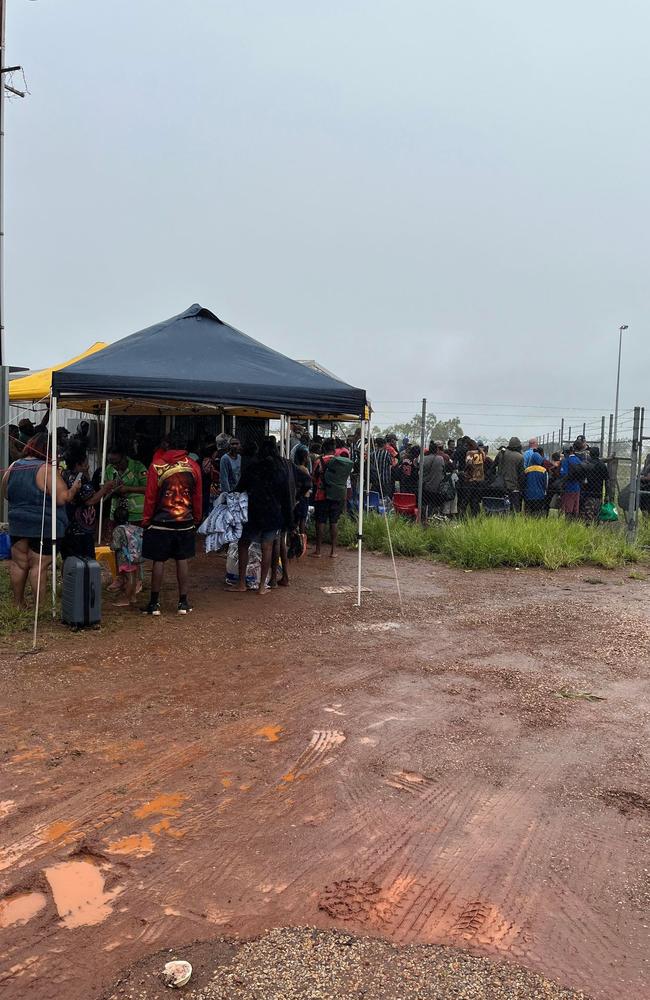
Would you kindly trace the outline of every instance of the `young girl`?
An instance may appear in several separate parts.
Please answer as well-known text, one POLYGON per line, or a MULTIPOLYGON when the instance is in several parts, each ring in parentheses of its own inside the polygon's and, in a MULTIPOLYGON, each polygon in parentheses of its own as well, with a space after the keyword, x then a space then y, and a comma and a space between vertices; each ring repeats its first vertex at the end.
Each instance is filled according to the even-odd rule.
POLYGON ((123 596, 114 602, 115 607, 125 607, 135 604, 136 594, 141 587, 142 541, 143 535, 143 529, 139 526, 129 523, 129 511, 126 503, 119 503, 114 512, 115 527, 113 532, 111 548, 116 554, 116 560, 118 572, 118 578, 124 582, 123 596))

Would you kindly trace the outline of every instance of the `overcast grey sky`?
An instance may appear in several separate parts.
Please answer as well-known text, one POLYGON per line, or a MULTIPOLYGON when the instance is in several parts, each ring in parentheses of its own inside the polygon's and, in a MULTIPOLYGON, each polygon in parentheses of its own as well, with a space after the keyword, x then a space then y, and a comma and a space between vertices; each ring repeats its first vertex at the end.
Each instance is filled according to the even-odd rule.
POLYGON ((648 130, 650 6, 646 0, 550 0, 536 4, 513 0, 182 0, 8 0, 7 61, 24 65, 31 95, 9 103, 7 126, 7 340, 10 362, 35 367, 73 355, 97 339, 114 340, 199 302, 235 326, 293 357, 313 357, 352 384, 366 387, 385 421, 409 417, 424 394, 441 416, 460 413, 467 431, 486 434, 550 430, 563 412, 577 423, 613 409, 618 326, 627 322, 621 407, 647 402, 650 141, 648 130))

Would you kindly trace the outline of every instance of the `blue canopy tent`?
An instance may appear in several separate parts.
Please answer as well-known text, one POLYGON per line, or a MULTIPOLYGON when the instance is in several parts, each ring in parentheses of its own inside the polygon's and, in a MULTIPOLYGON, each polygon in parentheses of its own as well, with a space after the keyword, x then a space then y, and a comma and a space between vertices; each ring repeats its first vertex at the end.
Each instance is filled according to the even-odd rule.
MULTIPOLYGON (((225 412, 249 416, 281 417, 287 441, 290 416, 324 420, 340 419, 361 420, 364 438, 368 413, 366 391, 349 385, 328 374, 294 361, 227 324, 206 308, 196 303, 182 313, 126 337, 52 375, 52 396, 53 458, 56 463, 56 404, 89 412, 105 409, 106 414, 120 414, 225 412)), ((52 538, 56 542, 56 524, 53 516, 52 538)), ((105 464, 106 437, 105 432, 102 477, 105 464)), ((359 603, 361 545, 359 540, 359 603)))
POLYGON ((325 419, 329 417, 360 419, 365 415, 366 393, 322 372, 317 371, 287 357, 223 322, 208 309, 196 304, 182 313, 117 341, 99 352, 53 374, 52 392, 64 406, 88 409, 88 400, 112 400, 111 412, 139 412, 150 410, 200 411, 204 407, 271 415, 287 414, 325 419))

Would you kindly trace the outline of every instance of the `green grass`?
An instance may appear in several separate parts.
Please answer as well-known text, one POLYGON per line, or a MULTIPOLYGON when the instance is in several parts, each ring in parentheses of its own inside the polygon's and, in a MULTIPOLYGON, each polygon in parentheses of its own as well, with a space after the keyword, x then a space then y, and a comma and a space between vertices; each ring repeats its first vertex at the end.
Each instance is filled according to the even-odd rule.
MULTIPOLYGON (((585 565, 609 568, 639 561, 643 556, 640 545, 629 545, 620 527, 592 526, 562 518, 541 519, 517 516, 506 518, 471 518, 454 522, 432 524, 425 528, 401 518, 390 517, 390 527, 395 555, 427 557, 467 569, 485 569, 501 567, 543 567, 549 569, 585 565)), ((364 544, 368 550, 389 553, 389 545, 385 522, 382 516, 371 514, 364 519, 364 544)), ((339 537, 341 544, 353 548, 356 543, 356 521, 345 518, 339 523, 339 537)))
POLYGON ((11 593, 7 563, 5 563, 5 568, 0 571, 0 638, 10 638, 16 634, 28 632, 33 626, 34 610, 18 610, 14 605, 11 593))

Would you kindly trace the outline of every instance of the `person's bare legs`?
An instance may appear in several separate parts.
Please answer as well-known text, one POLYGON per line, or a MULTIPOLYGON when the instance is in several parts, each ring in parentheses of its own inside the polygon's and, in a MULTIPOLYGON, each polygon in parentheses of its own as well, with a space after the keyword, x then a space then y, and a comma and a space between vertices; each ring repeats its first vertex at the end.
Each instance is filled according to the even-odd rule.
POLYGON ((189 579, 189 566, 187 558, 180 560, 176 560, 176 572, 179 594, 179 598, 182 596, 187 596, 189 579))
MULTIPOLYGON (((28 551, 29 581, 35 599, 38 591, 39 583, 39 554, 29 549, 28 551)), ((52 557, 49 555, 43 555, 40 561, 40 584, 39 603, 43 601, 46 593, 47 585, 47 572, 52 563, 52 557)))
POLYGON ((161 561, 154 561, 152 564, 151 587, 152 592, 160 594, 162 587, 165 563, 161 561))
POLYGON ((9 571, 12 593, 15 605, 20 609, 25 608, 25 589, 28 577, 29 567, 29 547, 26 539, 21 539, 11 547, 11 561, 9 567, 9 571))
POLYGON ((330 557, 333 558, 337 556, 336 549, 337 542, 338 536, 338 522, 330 522, 330 540, 331 544, 330 557))
POLYGON ((321 557, 321 549, 323 534, 324 525, 317 521, 316 524, 316 536, 315 549, 313 553, 310 554, 314 557, 321 557))
POLYGON ((239 539, 238 548, 239 583, 237 589, 240 592, 246 592, 246 573, 248 561, 249 543, 248 541, 239 539))
POLYGON ((287 587, 290 583, 289 579, 288 564, 287 541, 287 537, 286 532, 281 532, 279 542, 279 553, 282 564, 282 576, 278 583, 279 586, 287 587))
POLYGON ((126 607, 136 603, 136 597, 137 571, 135 572, 121 573, 120 576, 123 577, 124 591, 123 596, 114 602, 113 607, 126 607))
POLYGON ((277 575, 280 558, 280 540, 276 539, 273 543, 270 570, 269 588, 274 589, 278 584, 277 575))
POLYGON ((267 593, 266 580, 271 564, 273 548, 273 541, 262 542, 261 547, 261 551, 262 555, 261 560, 260 583, 258 593, 259 596, 263 596, 267 593))

